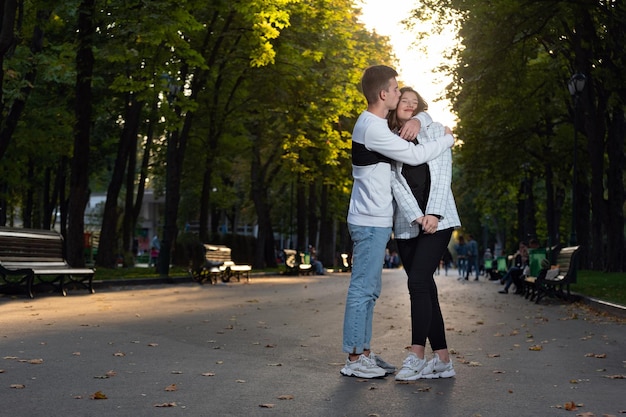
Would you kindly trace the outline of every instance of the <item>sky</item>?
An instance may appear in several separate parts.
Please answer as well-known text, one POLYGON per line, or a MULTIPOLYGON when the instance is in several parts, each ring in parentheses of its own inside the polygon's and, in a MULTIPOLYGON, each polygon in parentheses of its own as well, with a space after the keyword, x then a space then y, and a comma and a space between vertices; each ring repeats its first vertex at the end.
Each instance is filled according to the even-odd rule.
POLYGON ((400 21, 409 15, 410 10, 416 6, 416 0, 362 0, 362 13, 361 21, 371 30, 375 30, 378 34, 388 36, 400 63, 396 69, 399 74, 399 81, 401 86, 410 86, 419 92, 429 104, 429 112, 435 121, 438 121, 452 128, 455 124, 455 118, 450 109, 449 102, 436 100, 443 96, 446 86, 451 80, 442 74, 438 74, 434 72, 436 68, 442 61, 443 51, 452 44, 452 40, 444 36, 435 38, 428 44, 425 52, 411 45, 416 36, 405 30, 400 21))

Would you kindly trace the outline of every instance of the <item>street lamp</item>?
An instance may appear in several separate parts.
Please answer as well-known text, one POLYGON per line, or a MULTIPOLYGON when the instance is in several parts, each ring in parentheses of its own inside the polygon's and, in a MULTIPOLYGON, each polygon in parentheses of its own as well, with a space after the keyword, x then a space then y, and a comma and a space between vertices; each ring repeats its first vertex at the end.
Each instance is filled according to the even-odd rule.
POLYGON ((577 73, 572 76, 568 82, 568 88, 570 93, 574 100, 573 118, 574 132, 573 157, 572 201, 572 214, 571 225, 570 246, 575 246, 577 243, 576 224, 577 210, 576 188, 577 182, 577 134, 578 104, 580 95, 584 89, 586 81, 585 75, 581 73, 577 73))

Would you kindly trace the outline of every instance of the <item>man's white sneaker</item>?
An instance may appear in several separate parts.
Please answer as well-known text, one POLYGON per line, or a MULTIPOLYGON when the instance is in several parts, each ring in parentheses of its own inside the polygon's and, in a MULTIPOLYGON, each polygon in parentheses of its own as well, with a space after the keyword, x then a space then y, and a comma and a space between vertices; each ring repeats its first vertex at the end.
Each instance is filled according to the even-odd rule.
POLYGON ((390 364, 385 361, 379 356, 374 353, 375 352, 370 352, 370 359, 372 359, 375 361, 376 365, 385 370, 387 374, 391 374, 395 372, 396 371, 396 367, 390 364))
POLYGON ((354 361, 347 359, 346 364, 340 371, 342 375, 363 378, 378 378, 386 376, 386 371, 382 368, 376 365, 375 360, 362 354, 354 361))
POLYGON ((424 359, 419 359, 415 353, 410 352, 403 362, 402 367, 395 377, 396 380, 405 381, 409 381, 416 380, 422 378, 422 371, 426 366, 428 362, 424 359))
POLYGON ((439 378, 449 378, 455 376, 455 373, 452 362, 452 359, 447 363, 440 360, 439 356, 436 352, 434 356, 430 361, 429 360, 422 372, 422 378, 430 379, 439 378))

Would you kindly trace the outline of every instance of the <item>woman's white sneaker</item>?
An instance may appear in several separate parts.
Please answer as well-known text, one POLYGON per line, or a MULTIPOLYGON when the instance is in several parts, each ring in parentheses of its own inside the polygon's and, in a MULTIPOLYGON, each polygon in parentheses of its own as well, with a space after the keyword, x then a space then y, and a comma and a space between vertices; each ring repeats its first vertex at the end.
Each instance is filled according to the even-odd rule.
POLYGON ((439 357, 439 356, 436 352, 434 356, 430 361, 429 360, 422 372, 422 378, 428 379, 441 378, 449 378, 455 376, 455 373, 451 359, 447 362, 442 362, 439 357))
POLYGON ((396 380, 403 381, 409 381, 416 380, 422 378, 422 373, 428 362, 424 359, 420 359, 415 353, 410 352, 403 362, 402 368, 398 372, 395 377, 396 380))

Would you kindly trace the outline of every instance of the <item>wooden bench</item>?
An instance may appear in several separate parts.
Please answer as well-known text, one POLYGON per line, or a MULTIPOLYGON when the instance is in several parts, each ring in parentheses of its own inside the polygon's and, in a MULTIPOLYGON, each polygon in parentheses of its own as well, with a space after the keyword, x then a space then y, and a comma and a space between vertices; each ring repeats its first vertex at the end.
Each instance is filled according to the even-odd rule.
POLYGON ((34 298, 33 287, 40 285, 51 285, 59 290, 63 296, 67 296, 66 287, 69 283, 79 284, 94 294, 93 284, 94 268, 75 268, 69 265, 64 256, 64 246, 63 237, 58 233, 53 231, 0 227, 0 291, 25 288, 26 292, 30 298, 34 298))
POLYGON ((543 298, 547 296, 567 300, 571 300, 572 296, 570 292, 570 284, 576 283, 578 264, 578 257, 580 250, 580 246, 562 247, 553 258, 551 269, 543 269, 538 273, 536 277, 530 276, 525 277, 524 281, 525 287, 525 295, 527 299, 533 300, 537 303, 543 298))
POLYGON ((286 271, 284 271, 288 274, 301 275, 299 274, 307 275, 313 272, 311 263, 306 262, 305 254, 297 251, 293 249, 283 249, 286 271))
POLYGON ((196 282, 203 283, 209 281, 214 285, 220 280, 223 282, 229 282, 234 277, 239 282, 243 274, 249 282, 252 265, 243 265, 234 263, 231 258, 231 248, 222 245, 204 244, 205 258, 204 264, 199 268, 190 268, 190 275, 196 282))
MULTIPOLYGON (((508 264, 508 258, 505 256, 499 256, 495 258, 497 259, 492 260, 492 266, 489 272, 489 280, 495 281, 496 280, 501 280, 505 276, 509 269, 508 264)), ((485 268, 487 270, 486 265, 485 268)))

